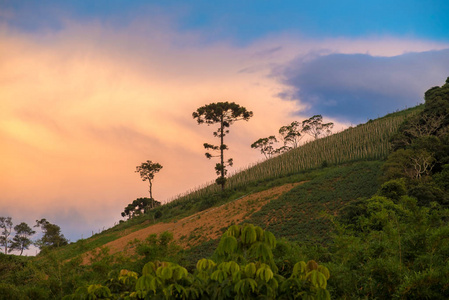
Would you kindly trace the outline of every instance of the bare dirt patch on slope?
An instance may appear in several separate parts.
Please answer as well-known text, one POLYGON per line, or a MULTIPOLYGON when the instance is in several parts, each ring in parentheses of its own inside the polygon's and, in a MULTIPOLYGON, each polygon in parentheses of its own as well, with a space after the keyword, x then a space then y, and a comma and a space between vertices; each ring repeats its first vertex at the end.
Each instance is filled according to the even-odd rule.
MULTIPOLYGON (((113 254, 124 251, 129 242, 136 240, 143 240, 151 234, 159 234, 165 231, 172 232, 175 240, 184 248, 189 248, 206 241, 220 237, 223 232, 222 229, 228 227, 233 224, 237 224, 247 219, 254 213, 260 210, 266 204, 270 201, 276 199, 281 195, 301 183, 291 183, 264 191, 248 195, 228 203, 199 212, 193 215, 174 222, 166 223, 158 223, 130 233, 118 239, 105 244, 104 247, 109 247, 109 254, 113 254)), ((90 254, 84 256, 83 263, 89 263, 90 254)))

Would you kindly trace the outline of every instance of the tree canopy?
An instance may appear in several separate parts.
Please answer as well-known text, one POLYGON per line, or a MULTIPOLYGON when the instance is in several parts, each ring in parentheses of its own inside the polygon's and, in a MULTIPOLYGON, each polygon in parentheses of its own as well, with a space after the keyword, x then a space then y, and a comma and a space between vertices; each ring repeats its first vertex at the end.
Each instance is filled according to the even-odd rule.
POLYGON ((150 209, 161 205, 161 202, 155 200, 151 198, 147 198, 146 197, 142 198, 138 198, 136 199, 131 203, 126 206, 121 214, 122 218, 128 216, 129 219, 135 216, 136 215, 141 215, 142 213, 146 213, 150 209))
POLYGON ((261 153, 266 157, 264 158, 269 158, 273 156, 276 152, 276 150, 273 146, 277 141, 276 137, 274 136, 270 136, 266 138, 261 138, 252 144, 251 143, 251 148, 258 149, 260 149, 261 153))
POLYGON ((301 133, 301 125, 298 121, 294 121, 289 124, 290 125, 282 126, 279 130, 279 134, 281 138, 284 143, 284 147, 285 147, 289 150, 293 148, 297 148, 299 145, 299 143, 303 137, 301 133))
POLYGON ((63 246, 68 244, 68 241, 61 232, 61 230, 59 226, 55 224, 50 223, 44 218, 40 220, 36 220, 36 225, 33 227, 40 227, 43 233, 43 237, 36 242, 36 244, 41 250, 46 247, 51 248, 55 248, 63 246))
POLYGON ((331 133, 331 129, 333 128, 334 124, 331 122, 327 123, 323 123, 323 120, 322 115, 315 115, 310 118, 302 122, 302 132, 308 134, 316 139, 317 139, 322 136, 330 135, 331 133))
POLYGON ((30 239, 31 236, 35 234, 35 231, 30 228, 29 225, 24 222, 23 222, 15 226, 14 227, 15 235, 12 241, 9 252, 11 252, 14 250, 20 251, 20 255, 22 255, 24 250, 27 250, 32 243, 30 239))
POLYGON ((314 115, 314 116, 301 122, 297 121, 293 121, 289 124, 281 127, 279 130, 279 140, 274 135, 267 138, 261 138, 252 144, 251 143, 251 148, 255 149, 259 149, 266 158, 270 158, 274 155, 284 153, 300 146, 300 143, 306 134, 310 135, 316 139, 321 137, 330 135, 332 133, 331 129, 335 125, 331 122, 327 123, 323 123, 321 115, 314 115), (278 143, 278 140, 284 144, 280 147, 276 149, 274 145, 278 143))

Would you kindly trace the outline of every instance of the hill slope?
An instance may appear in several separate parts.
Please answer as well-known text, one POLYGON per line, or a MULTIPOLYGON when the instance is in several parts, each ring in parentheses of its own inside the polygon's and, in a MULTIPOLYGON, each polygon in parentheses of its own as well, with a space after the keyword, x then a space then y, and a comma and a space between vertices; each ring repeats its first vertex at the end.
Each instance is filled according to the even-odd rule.
POLYGON ((186 220, 204 215, 200 211, 209 212, 226 203, 231 202, 245 195, 256 193, 289 183, 308 182, 279 198, 273 196, 269 201, 260 201, 256 207, 252 207, 243 212, 245 219, 234 211, 226 214, 227 219, 237 222, 248 221, 270 230, 278 236, 296 240, 301 239, 325 241, 328 235, 327 221, 320 214, 326 212, 334 215, 347 203, 360 197, 370 197, 378 187, 376 179, 381 163, 350 164, 359 161, 377 161, 385 158, 388 154, 390 136, 396 132, 398 127, 405 118, 421 111, 422 107, 417 107, 389 115, 384 117, 309 143, 237 173, 230 177, 226 193, 221 195, 217 185, 213 184, 180 196, 175 200, 151 211, 149 215, 138 217, 116 226, 92 237, 70 246, 60 254, 66 259, 102 246, 107 246, 114 253, 123 251, 128 242, 136 238, 143 239, 151 233, 158 233, 165 230, 172 230, 177 241, 184 246, 196 246, 201 242, 219 237, 215 229, 225 227, 231 222, 223 222, 219 217, 213 218, 217 225, 211 225, 215 230, 202 230, 197 227, 183 233, 180 227, 173 224, 185 224, 186 220), (335 167, 319 169, 323 162, 335 167), (193 242, 195 233, 197 237, 193 242))
MULTIPOLYGON (((159 223, 128 233, 125 230, 122 237, 102 245, 109 248, 109 253, 112 254, 129 250, 132 254, 132 249, 127 249, 128 245, 137 239, 142 241, 152 234, 160 234, 164 232, 172 232, 175 239, 179 244, 185 248, 196 246, 211 239, 216 239, 220 237, 225 229, 231 225, 239 223, 249 219, 253 213, 257 212, 267 203, 278 198, 299 184, 300 183, 293 183, 276 187, 260 192, 245 196, 217 207, 211 208, 197 213, 193 215, 173 222, 159 223)), ((85 255, 83 259, 83 263, 88 263, 91 255, 85 255)), ((95 252, 100 249, 94 249, 95 252)))

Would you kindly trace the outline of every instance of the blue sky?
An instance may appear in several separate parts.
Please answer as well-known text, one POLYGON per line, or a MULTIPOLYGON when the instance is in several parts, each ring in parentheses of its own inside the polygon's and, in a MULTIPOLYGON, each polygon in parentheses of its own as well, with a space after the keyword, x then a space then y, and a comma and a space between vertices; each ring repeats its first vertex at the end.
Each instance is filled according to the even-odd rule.
POLYGON ((16 15, 7 20, 11 25, 30 30, 49 26, 55 28, 61 26, 59 18, 63 13, 79 21, 99 20, 118 25, 131 21, 135 16, 143 11, 150 17, 160 14, 171 15, 175 28, 180 31, 200 30, 208 40, 229 39, 238 43, 247 43, 265 36, 285 32, 292 32, 314 38, 341 36, 352 37, 384 35, 402 36, 443 41, 449 41, 449 35, 447 35, 449 7, 449 1, 421 1, 417 0, 407 1, 331 1, 327 0, 309 1, 192 1, 118 1, 114 0, 92 1, 23 1, 1 0, 0 9, 12 11, 16 15))
POLYGON ((38 1, 0 0, 0 139, 2 143, 0 150, 0 212, 13 217, 16 223, 44 218, 61 226, 63 232, 73 241, 116 223, 124 207, 135 199, 147 195, 147 186, 134 174, 135 166, 148 159, 161 163, 164 167, 155 180, 154 193, 156 200, 167 201, 189 189, 214 180, 214 161, 204 159, 203 142, 214 143, 211 128, 198 126, 190 115, 198 107, 214 101, 234 101, 255 112, 250 122, 233 125, 229 138, 229 154, 234 160, 234 171, 261 160, 261 155, 249 146, 259 138, 276 134, 281 126, 322 113, 325 122, 332 121, 339 130, 423 102, 423 93, 432 86, 441 86, 449 75, 449 1, 119 1, 38 1))

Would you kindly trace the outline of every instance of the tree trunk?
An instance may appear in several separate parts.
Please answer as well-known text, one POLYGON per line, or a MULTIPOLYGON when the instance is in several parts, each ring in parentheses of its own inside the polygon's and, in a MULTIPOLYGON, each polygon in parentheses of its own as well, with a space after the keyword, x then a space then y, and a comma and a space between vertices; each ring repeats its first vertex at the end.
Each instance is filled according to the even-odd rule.
POLYGON ((224 129, 223 114, 221 117, 221 130, 220 134, 221 140, 220 148, 221 152, 221 175, 222 181, 221 185, 222 187, 222 191, 224 191, 225 184, 224 177, 225 176, 224 172, 225 168, 224 163, 224 151, 223 147, 224 139, 224 129))
POLYGON ((150 199, 153 199, 152 194, 152 182, 150 178, 149 181, 149 187, 150 199))

